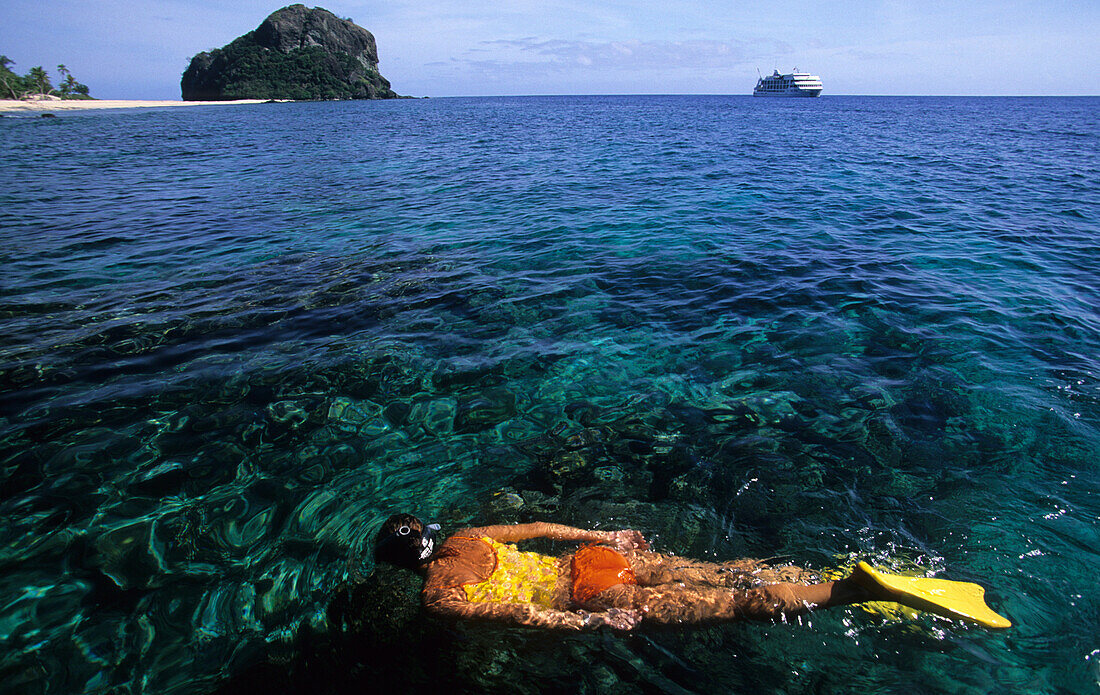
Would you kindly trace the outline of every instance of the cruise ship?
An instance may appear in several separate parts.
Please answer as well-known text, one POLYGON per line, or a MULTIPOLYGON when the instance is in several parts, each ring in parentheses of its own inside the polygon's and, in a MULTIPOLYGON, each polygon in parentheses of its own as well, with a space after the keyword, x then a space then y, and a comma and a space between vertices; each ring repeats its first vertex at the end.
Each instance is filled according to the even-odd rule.
POLYGON ((776 69, 772 76, 760 77, 753 91, 753 96, 811 97, 820 96, 823 86, 819 76, 798 72, 796 67, 794 72, 781 75, 776 69))

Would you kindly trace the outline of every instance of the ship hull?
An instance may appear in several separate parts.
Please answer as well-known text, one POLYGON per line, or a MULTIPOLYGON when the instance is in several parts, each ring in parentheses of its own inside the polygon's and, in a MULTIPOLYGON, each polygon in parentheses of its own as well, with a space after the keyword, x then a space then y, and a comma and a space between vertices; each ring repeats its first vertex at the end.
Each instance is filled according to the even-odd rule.
POLYGON ((821 90, 798 90, 800 91, 782 92, 769 92, 753 91, 753 97, 790 97, 797 98, 816 97, 821 94, 821 90))

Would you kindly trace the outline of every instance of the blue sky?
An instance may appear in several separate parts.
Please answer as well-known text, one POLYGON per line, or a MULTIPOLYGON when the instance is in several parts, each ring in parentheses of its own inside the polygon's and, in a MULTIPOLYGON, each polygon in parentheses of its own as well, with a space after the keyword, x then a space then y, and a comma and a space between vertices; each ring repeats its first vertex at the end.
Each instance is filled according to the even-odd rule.
MULTIPOLYGON (((747 94, 760 71, 801 69, 821 75, 827 94, 1100 95, 1100 3, 1095 0, 1022 0, 1014 2, 920 0, 721 2, 717 0, 664 0, 655 3, 612 0, 328 0, 322 6, 371 30, 378 42, 381 70, 399 93, 413 95, 612 94, 665 93, 747 94)), ((52 72, 62 62, 100 98, 179 99, 179 78, 194 53, 221 46, 255 27, 283 2, 204 0, 3 0, 0 4, 0 52, 15 61, 18 73, 40 64, 52 72)))

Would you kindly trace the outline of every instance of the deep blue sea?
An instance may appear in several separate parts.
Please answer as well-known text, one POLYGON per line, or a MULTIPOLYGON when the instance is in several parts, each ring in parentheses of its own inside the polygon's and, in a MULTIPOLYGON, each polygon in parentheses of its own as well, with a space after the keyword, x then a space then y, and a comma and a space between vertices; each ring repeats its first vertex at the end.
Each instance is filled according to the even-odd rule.
POLYGON ((437 692, 724 693, 1098 693, 1100 674, 1100 98, 886 98, 754 99, 740 95, 441 99, 134 110, 0 120, 0 690, 6 693, 437 692), (820 612, 791 624, 736 624, 570 636, 491 626, 439 623, 417 609, 415 577, 372 567, 369 540, 384 517, 403 509, 442 523, 444 534, 466 524, 547 520, 598 528, 640 528, 658 549, 711 560, 764 556, 826 572, 864 558, 882 567, 983 583, 990 604, 1016 624, 1001 633, 924 616, 898 621, 856 608, 820 612))

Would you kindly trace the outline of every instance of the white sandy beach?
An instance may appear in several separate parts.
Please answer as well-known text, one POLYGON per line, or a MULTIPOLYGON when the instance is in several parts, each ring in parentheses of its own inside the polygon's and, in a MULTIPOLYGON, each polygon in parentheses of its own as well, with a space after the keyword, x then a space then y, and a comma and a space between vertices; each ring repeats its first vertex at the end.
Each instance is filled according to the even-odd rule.
POLYGON ((25 112, 45 112, 108 109, 166 107, 255 104, 264 103, 264 100, 208 101, 156 100, 37 100, 33 101, 13 100, 0 100, 0 113, 25 112))

